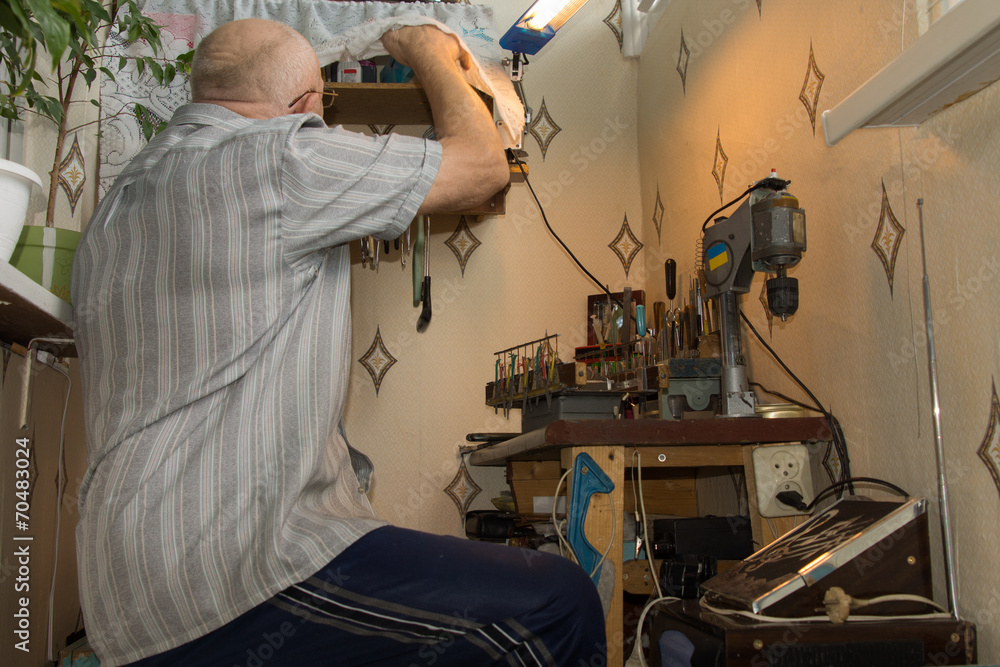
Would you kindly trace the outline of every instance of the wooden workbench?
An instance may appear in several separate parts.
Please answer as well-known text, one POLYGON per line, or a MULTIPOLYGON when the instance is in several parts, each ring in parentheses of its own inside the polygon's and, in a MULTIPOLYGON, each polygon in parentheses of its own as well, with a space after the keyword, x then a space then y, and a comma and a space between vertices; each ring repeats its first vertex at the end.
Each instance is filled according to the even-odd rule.
POLYGON ((564 420, 471 453, 469 460, 472 465, 499 466, 511 461, 559 460, 563 469, 570 469, 577 454, 588 453, 616 486, 610 494, 595 494, 588 509, 585 530, 586 538, 594 545, 612 544, 606 560, 613 562, 617 576, 606 622, 609 667, 620 667, 623 663, 623 597, 622 592, 623 550, 621 530, 613 530, 612 505, 620 513, 625 505, 624 493, 626 469, 630 467, 634 450, 641 454, 642 467, 688 467, 741 466, 745 473, 751 522, 755 541, 766 544, 757 507, 752 458, 752 448, 768 444, 828 441, 833 438, 827 420, 822 417, 784 418, 721 418, 685 420, 564 420))

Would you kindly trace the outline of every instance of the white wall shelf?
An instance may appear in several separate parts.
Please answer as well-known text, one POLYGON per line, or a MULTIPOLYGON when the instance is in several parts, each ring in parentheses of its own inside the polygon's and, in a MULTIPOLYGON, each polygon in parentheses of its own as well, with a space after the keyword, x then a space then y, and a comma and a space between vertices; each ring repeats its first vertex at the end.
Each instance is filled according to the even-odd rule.
POLYGON ((826 144, 833 146, 851 132, 862 127, 894 127, 918 125, 935 114, 966 99, 1000 79, 1000 3, 995 0, 963 0, 938 19, 927 32, 918 38, 895 59, 837 105, 821 114, 826 144))
MULTIPOLYGON (((72 323, 74 319, 72 306, 47 290, 5 261, 0 261, 0 339, 7 343, 15 343, 27 347, 32 339, 41 337, 67 339, 73 338, 72 323)), ((76 356, 75 346, 65 346, 58 348, 59 356, 76 356)))

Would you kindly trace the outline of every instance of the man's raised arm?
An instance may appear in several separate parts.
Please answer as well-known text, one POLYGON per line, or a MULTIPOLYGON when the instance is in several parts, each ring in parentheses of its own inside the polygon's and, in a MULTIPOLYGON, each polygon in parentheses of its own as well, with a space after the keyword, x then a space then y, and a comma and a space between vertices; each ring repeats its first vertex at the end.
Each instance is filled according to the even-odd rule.
POLYGON ((509 170, 499 135, 491 114, 479 96, 465 80, 462 71, 470 66, 468 56, 461 51, 457 39, 433 26, 409 26, 385 33, 382 38, 383 45, 395 59, 413 69, 429 100, 437 139, 444 147, 441 167, 427 196, 420 208, 419 213, 432 213, 458 210, 482 203, 504 187, 509 181, 509 170))

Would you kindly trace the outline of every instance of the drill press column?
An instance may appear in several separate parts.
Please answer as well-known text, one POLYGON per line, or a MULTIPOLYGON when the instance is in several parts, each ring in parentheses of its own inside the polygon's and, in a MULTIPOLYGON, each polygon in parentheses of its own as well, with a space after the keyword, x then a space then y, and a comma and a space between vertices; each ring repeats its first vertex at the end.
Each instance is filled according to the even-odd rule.
POLYGON ((727 292, 720 295, 721 327, 720 331, 722 359, 721 392, 721 413, 727 416, 755 416, 755 395, 750 391, 742 349, 739 321, 739 295, 734 292, 727 292))

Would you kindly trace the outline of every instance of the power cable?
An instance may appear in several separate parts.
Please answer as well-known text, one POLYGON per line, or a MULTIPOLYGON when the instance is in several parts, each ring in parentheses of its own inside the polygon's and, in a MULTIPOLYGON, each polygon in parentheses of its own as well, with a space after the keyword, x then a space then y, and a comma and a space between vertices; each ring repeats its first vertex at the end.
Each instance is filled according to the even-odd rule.
POLYGON ((729 208, 740 201, 745 197, 758 188, 762 187, 762 183, 758 183, 749 187, 740 195, 717 209, 707 217, 702 226, 702 233, 704 234, 710 221, 719 213, 729 208))
MULTIPOLYGON (((541 203, 532 186, 521 161, 512 150, 507 149, 508 158, 513 160, 518 166, 525 180, 525 182, 539 210, 545 225, 548 230, 555 239, 563 248, 582 271, 616 304, 624 310, 624 306, 620 300, 613 296, 609 289, 604 285, 588 270, 563 241, 550 225, 541 203)), ((635 322, 635 317, 629 313, 630 318, 635 322)))
MULTIPOLYGON (((740 316, 760 343, 770 354, 781 367, 803 390, 813 402, 814 407, 802 404, 795 401, 790 401, 806 408, 815 409, 820 412, 826 417, 831 430, 834 445, 841 462, 841 479, 851 479, 849 456, 847 450, 846 438, 838 420, 831 412, 822 407, 822 404, 815 395, 805 384, 787 365, 769 344, 765 340, 753 325, 741 309, 740 316)), ((854 493, 853 485, 847 484, 850 493, 854 493)), ((777 396, 781 396, 773 392, 767 391, 777 396)))

